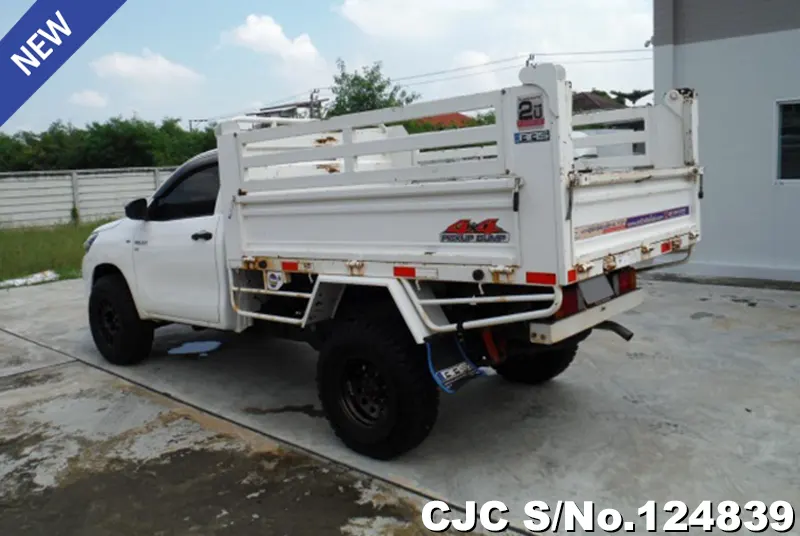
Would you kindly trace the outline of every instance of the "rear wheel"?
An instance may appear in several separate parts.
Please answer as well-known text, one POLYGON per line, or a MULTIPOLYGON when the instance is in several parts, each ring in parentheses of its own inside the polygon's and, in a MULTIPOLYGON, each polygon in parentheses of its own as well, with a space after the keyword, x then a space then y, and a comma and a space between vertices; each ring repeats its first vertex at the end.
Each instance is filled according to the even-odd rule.
POLYGON ((516 352, 508 357, 503 363, 494 367, 498 374, 508 381, 531 385, 536 385, 544 383, 556 377, 565 371, 573 361, 578 349, 578 344, 549 349, 534 351, 533 347, 526 352, 516 352))
POLYGON ((140 362, 147 358, 151 352, 154 333, 154 327, 152 323, 140 319, 125 279, 120 275, 109 275, 101 278, 94 284, 89 300, 89 320, 92 336, 96 346, 106 360, 114 365, 132 365, 140 362))
POLYGON ((404 328, 381 322, 371 322, 350 318, 331 323, 329 335, 322 348, 318 362, 317 383, 321 404, 335 433, 349 448, 362 455, 381 460, 392 459, 415 448, 426 438, 433 427, 438 413, 438 390, 426 367, 423 354, 404 328))

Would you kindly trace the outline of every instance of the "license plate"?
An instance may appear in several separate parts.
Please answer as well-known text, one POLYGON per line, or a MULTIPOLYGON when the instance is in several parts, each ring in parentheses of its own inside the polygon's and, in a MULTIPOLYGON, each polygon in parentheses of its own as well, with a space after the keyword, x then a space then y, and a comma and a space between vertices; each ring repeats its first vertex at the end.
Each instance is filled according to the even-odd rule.
POLYGON ((602 275, 578 283, 579 289, 587 305, 591 306, 608 300, 614 297, 614 291, 607 277, 602 275))

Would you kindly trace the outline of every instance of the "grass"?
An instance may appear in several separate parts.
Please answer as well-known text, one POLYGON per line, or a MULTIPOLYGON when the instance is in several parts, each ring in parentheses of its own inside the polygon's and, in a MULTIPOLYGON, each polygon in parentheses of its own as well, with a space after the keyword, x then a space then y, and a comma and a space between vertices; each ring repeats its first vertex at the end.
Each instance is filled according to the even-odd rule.
POLYGON ((83 243, 94 228, 105 222, 103 220, 77 224, 73 223, 44 227, 0 228, 0 281, 27 276, 39 272, 52 269, 63 279, 80 277, 82 259, 84 254, 83 243))

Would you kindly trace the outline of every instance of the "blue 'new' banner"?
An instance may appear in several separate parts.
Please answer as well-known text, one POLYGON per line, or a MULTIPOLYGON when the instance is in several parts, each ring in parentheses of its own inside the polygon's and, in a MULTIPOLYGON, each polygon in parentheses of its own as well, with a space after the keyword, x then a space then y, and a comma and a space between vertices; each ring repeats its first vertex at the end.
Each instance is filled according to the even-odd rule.
POLYGON ((34 4, 0 42, 0 127, 123 5, 126 0, 37 0, 34 4))

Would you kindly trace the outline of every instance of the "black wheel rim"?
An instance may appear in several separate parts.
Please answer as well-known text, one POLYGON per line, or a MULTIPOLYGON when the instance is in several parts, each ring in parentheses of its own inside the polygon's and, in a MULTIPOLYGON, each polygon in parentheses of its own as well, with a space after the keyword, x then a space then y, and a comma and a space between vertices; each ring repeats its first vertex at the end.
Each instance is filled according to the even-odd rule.
POLYGON ((373 429, 383 423, 388 416, 389 410, 389 391, 386 379, 377 367, 368 361, 360 359, 353 359, 348 361, 344 368, 341 380, 340 401, 342 408, 349 419, 362 426, 373 429))
POLYGON ((98 328, 100 335, 107 344, 112 345, 116 336, 120 330, 120 319, 112 304, 107 300, 102 300, 98 305, 98 315, 99 319, 98 328))

